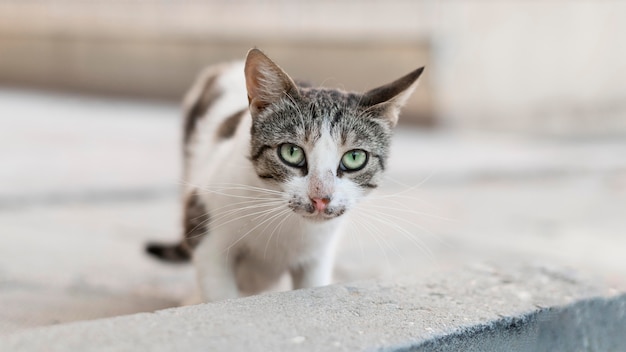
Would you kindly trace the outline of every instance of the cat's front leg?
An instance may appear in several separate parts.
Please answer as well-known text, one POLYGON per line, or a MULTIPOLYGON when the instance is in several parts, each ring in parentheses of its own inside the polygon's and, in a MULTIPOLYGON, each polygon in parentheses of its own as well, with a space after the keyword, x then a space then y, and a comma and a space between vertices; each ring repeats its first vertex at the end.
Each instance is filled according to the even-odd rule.
POLYGON ((290 269, 290 273, 293 284, 293 289, 308 288, 312 287, 325 286, 330 284, 332 280, 333 259, 331 255, 327 254, 319 258, 317 258, 301 263, 290 269))
POLYGON ((203 302, 209 302, 222 300, 226 299, 237 298, 239 295, 234 269, 234 262, 233 253, 225 251, 219 240, 218 234, 212 233, 199 244, 194 253, 193 260, 196 268, 200 295, 203 302))

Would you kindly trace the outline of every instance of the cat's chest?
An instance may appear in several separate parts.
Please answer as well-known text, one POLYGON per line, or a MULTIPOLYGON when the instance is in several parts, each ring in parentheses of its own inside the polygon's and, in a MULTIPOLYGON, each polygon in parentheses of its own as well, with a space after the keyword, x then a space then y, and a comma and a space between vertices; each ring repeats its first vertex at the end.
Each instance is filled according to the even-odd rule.
POLYGON ((339 220, 316 223, 304 220, 285 205, 284 200, 271 196, 262 196, 254 192, 235 192, 231 190, 230 193, 222 192, 216 193, 208 200, 211 220, 208 229, 208 236, 219 236, 219 242, 226 251, 242 252, 253 258, 267 262, 294 262, 309 256, 314 256, 319 250, 327 245, 329 238, 334 235, 339 224, 339 220))

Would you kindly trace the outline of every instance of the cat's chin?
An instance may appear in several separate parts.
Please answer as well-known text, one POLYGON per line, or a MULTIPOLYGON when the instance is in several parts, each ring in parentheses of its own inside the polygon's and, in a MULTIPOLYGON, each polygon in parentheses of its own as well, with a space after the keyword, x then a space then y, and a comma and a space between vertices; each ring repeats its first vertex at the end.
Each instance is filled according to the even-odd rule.
POLYGON ((340 211, 342 212, 334 213, 330 213, 330 214, 318 212, 313 213, 305 212, 298 212, 300 216, 309 221, 318 222, 323 222, 333 220, 338 218, 346 212, 344 211, 340 211))
POLYGON ((315 215, 308 214, 304 215, 300 215, 306 220, 312 222, 320 223, 330 221, 338 218, 338 216, 331 216, 315 215))

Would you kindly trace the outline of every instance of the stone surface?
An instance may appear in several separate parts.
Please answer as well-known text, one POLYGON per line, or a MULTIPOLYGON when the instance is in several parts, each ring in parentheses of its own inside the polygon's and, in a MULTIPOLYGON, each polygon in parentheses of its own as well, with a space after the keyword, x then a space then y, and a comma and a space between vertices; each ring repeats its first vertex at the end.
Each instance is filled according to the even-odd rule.
POLYGON ((162 192, 163 187, 175 190, 178 173, 178 133, 180 110, 175 104, 97 98, 64 94, 49 94, 6 89, 0 88, 0 157, 3 161, 0 173, 0 207, 4 209, 33 204, 37 205, 108 200, 115 200, 117 195, 123 200, 141 199, 143 195, 162 192))
POLYGON ((618 295, 600 287, 593 287, 567 271, 545 267, 508 268, 484 266, 423 280, 406 277, 392 281, 367 281, 312 289, 266 294, 246 298, 101 320, 37 329, 11 335, 0 340, 0 350, 39 351, 135 351, 139 350, 162 351, 316 351, 395 350, 406 351, 571 351, 571 347, 608 351, 626 343, 626 295, 618 295))

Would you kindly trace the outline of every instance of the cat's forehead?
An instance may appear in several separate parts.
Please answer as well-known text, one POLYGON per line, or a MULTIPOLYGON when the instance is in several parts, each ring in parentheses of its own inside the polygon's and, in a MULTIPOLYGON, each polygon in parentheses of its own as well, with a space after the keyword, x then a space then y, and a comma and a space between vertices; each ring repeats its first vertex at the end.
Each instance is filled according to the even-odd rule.
POLYGON ((254 145, 266 145, 275 146, 285 142, 297 144, 308 149, 315 145, 322 136, 327 133, 333 141, 339 145, 365 149, 380 154, 385 154, 391 133, 389 125, 383 120, 372 114, 373 110, 363 108, 360 104, 363 95, 357 93, 325 88, 308 88, 299 87, 299 97, 288 96, 266 111, 262 116, 253 121, 252 138, 254 145))
POLYGON ((345 110, 352 109, 358 109, 361 96, 359 93, 347 92, 337 89, 323 88, 300 88, 300 93, 305 103, 315 108, 321 112, 324 111, 333 111, 339 109, 345 110))
POLYGON ((367 110, 360 105, 362 94, 334 89, 322 88, 309 88, 301 91, 305 104, 309 106, 306 110, 309 115, 307 120, 319 129, 326 129, 334 138, 343 143, 350 142, 355 142, 361 145, 374 143, 378 145, 387 143, 390 136, 390 128, 383 120, 375 118, 375 111, 371 110, 374 114, 363 113, 367 110))

